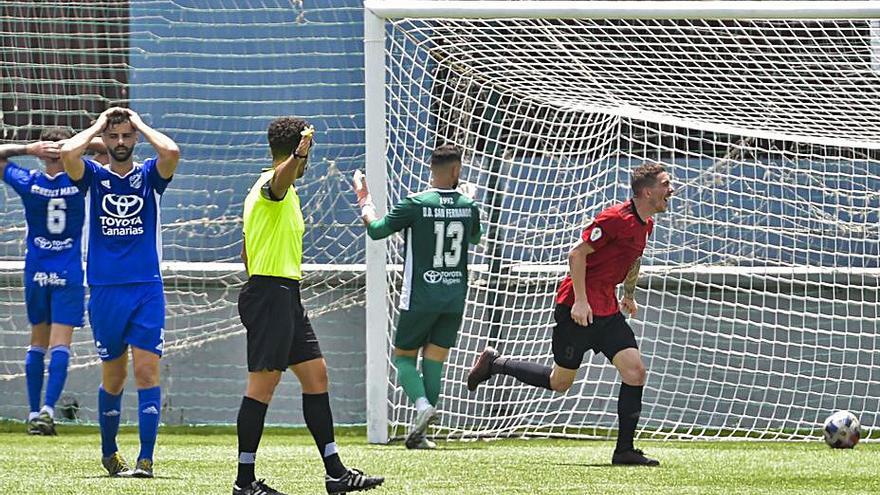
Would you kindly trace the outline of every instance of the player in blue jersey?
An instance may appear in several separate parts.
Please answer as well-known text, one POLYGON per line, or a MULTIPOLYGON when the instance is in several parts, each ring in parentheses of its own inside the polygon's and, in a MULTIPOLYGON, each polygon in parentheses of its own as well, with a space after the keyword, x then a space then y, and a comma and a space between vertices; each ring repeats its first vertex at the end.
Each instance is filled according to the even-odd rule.
POLYGON ((172 139, 146 125, 136 113, 128 109, 114 107, 103 112, 92 126, 71 138, 60 149, 65 170, 81 191, 87 192, 90 211, 87 274, 90 291, 88 310, 96 347, 103 364, 102 383, 98 393, 98 408, 102 445, 102 462, 110 476, 153 477, 153 452, 156 440, 161 402, 159 363, 164 343, 165 301, 160 270, 161 228, 159 216, 159 201, 178 165, 179 149, 172 139), (119 426, 122 394, 126 378, 129 346, 131 351, 138 396, 138 417, 141 448, 134 471, 130 470, 118 450, 116 439, 119 426), (110 155, 110 165, 104 166, 82 156, 90 140, 100 135, 110 155), (139 134, 143 134, 158 156, 134 164, 132 155, 139 134))
POLYGON ((30 410, 28 418, 28 433, 36 435, 55 435, 54 408, 66 381, 72 335, 75 327, 83 326, 84 295, 81 240, 85 212, 84 197, 80 190, 72 184, 59 159, 60 141, 71 138, 73 131, 67 128, 47 128, 40 134, 40 141, 24 145, 0 145, 0 176, 20 196, 24 207, 27 229, 24 277, 25 300, 28 319, 32 326, 30 344, 25 357, 25 369, 27 392, 30 410), (44 163, 45 171, 26 169, 6 159, 20 155, 38 156, 44 163), (40 408, 47 350, 49 355, 48 375, 44 405, 40 408))

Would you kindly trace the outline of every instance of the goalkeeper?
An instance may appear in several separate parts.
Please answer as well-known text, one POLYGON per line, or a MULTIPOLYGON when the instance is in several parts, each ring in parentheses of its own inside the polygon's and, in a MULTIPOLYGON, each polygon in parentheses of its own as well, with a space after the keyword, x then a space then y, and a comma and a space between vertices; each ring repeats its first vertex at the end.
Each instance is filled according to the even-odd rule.
POLYGON ((631 177, 632 199, 603 210, 583 232, 581 238, 571 250, 568 257, 570 273, 561 283, 557 292, 552 347, 555 365, 551 367, 501 356, 492 347, 487 347, 477 359, 467 378, 468 389, 474 392, 480 383, 497 374, 512 376, 524 383, 563 393, 570 388, 586 351, 602 352, 618 370, 622 380, 618 401, 619 430, 616 449, 612 458, 612 464, 659 465, 658 461, 645 457, 642 451, 634 448, 633 440, 641 409, 643 388, 646 381, 646 373, 633 332, 619 308, 634 316, 637 310, 634 295, 642 255, 653 226, 652 215, 665 211, 674 191, 668 174, 661 164, 645 164, 633 170, 631 177), (624 282, 624 294, 618 306, 615 291, 619 282, 624 282))
POLYGON ((477 244, 481 236, 479 210, 467 185, 458 183, 461 167, 461 151, 453 145, 441 145, 434 150, 431 157, 431 187, 425 191, 411 195, 398 204, 383 219, 378 219, 363 174, 355 172, 354 183, 363 220, 370 238, 376 240, 385 238, 396 232, 404 231, 405 246, 404 279, 399 303, 400 315, 394 342, 394 359, 400 384, 417 409, 415 422, 404 443, 408 449, 432 449, 437 446, 424 436, 428 426, 437 419, 437 405, 440 393, 443 367, 451 347, 456 343, 463 312, 468 280, 468 260, 467 243, 477 244), (421 374, 416 365, 420 350, 422 355, 421 374))

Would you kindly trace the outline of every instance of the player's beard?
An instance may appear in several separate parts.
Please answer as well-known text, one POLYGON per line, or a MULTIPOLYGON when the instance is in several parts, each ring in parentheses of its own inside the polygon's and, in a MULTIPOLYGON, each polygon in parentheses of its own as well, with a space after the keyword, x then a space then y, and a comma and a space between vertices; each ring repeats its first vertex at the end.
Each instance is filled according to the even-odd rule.
POLYGON ((133 147, 127 147, 121 146, 114 148, 108 148, 108 152, 112 157, 112 158, 118 162, 124 162, 129 159, 133 151, 133 147))

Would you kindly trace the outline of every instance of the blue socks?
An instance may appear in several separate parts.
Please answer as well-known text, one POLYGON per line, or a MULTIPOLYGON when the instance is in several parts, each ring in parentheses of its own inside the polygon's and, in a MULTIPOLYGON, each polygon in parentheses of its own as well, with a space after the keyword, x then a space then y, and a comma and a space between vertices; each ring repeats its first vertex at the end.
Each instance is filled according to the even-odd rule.
POLYGON ((161 404, 161 388, 158 386, 150 388, 138 390, 138 410, 139 432, 141 449, 137 460, 146 459, 152 460, 157 436, 160 416, 161 404))
MULTIPOLYGON (((138 459, 152 459, 158 430, 161 406, 161 391, 160 386, 138 390, 138 415, 141 450, 138 459)), ((101 387, 98 392, 98 401, 99 421, 102 444, 102 456, 107 457, 118 451, 116 437, 120 426, 122 394, 114 395, 107 392, 101 387)))
POLYGON ((36 415, 40 409, 40 405, 44 371, 44 360, 47 349, 40 347, 30 346, 26 354, 25 361, 26 382, 30 411, 32 416, 36 415))
POLYGON ((51 348, 50 353, 49 370, 46 388, 45 406, 53 409, 63 389, 68 373, 68 367, 70 356, 70 350, 68 346, 60 345, 51 348))
POLYGON ((117 395, 110 394, 100 387, 98 393, 98 403, 99 423, 101 436, 102 452, 103 457, 107 457, 118 451, 116 440, 121 418, 121 412, 122 392, 117 395))

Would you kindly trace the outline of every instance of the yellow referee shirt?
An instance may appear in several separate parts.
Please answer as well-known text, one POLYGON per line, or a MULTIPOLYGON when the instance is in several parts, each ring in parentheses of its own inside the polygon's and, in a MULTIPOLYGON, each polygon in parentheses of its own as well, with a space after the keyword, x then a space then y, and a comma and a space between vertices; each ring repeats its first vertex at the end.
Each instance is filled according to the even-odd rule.
POLYGON ((270 200, 268 191, 264 191, 264 187, 272 178, 274 170, 270 169, 263 172, 250 190, 244 202, 244 233, 249 275, 262 275, 287 278, 297 280, 301 280, 302 244, 305 227, 299 198, 292 185, 281 201, 270 200))

